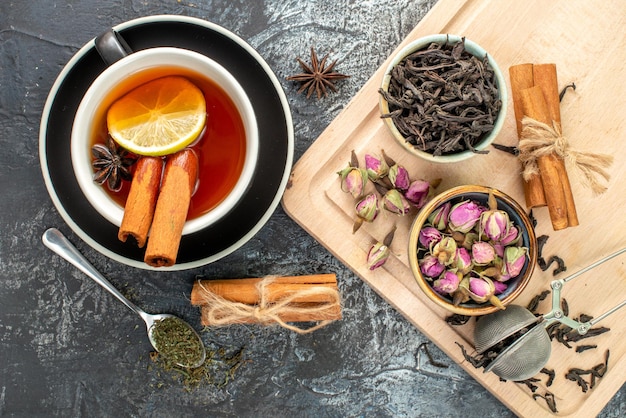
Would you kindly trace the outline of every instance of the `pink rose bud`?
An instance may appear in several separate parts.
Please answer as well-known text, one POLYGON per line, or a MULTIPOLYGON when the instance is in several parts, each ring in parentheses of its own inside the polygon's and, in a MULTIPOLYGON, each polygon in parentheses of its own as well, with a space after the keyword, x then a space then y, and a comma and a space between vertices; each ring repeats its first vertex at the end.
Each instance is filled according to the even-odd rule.
POLYGON ((391 189, 386 192, 382 199, 382 204, 385 209, 393 213, 400 215, 405 215, 410 211, 411 207, 410 205, 403 195, 396 189, 391 189))
POLYGON ((509 226, 508 234, 500 239, 499 243, 503 245, 504 246, 512 245, 516 245, 520 242, 521 236, 517 227, 512 224, 512 221, 509 226))
POLYGON ((501 240, 508 235, 510 222, 508 214, 504 211, 498 210, 489 210, 481 214, 480 220, 479 235, 481 238, 486 237, 491 240, 496 242, 501 240))
POLYGON ((495 250, 493 246, 487 242, 481 241, 476 241, 472 246, 472 256, 473 260, 476 265, 487 265, 492 262, 495 258, 495 250))
POLYGON ((376 218, 379 212, 379 208, 378 199, 376 193, 370 193, 357 202, 355 206, 355 211, 357 217, 353 225, 353 233, 356 233, 363 223, 364 222, 373 222, 376 218))
POLYGON ((469 294, 472 299, 477 302, 482 303, 488 301, 490 297, 494 295, 495 291, 495 287, 493 281, 485 277, 469 277, 469 294))
POLYGON ((431 247, 431 254, 437 258, 439 262, 445 265, 451 265, 455 261, 456 255, 457 246, 455 240, 451 237, 445 235, 442 239, 431 247))
POLYGON ((365 162, 366 170, 370 179, 373 181, 375 181, 387 175, 389 167, 383 158, 377 158, 369 154, 365 154, 365 162))
POLYGON ((341 190, 349 193, 355 198, 359 198, 363 193, 368 178, 367 171, 363 169, 356 167, 349 166, 337 173, 341 176, 341 190))
POLYGON ((374 270, 384 264, 390 256, 390 252, 389 247, 380 242, 378 242, 371 247, 367 256, 367 265, 370 270, 374 270))
POLYGON ((428 217, 428 221, 431 225, 439 230, 445 230, 448 225, 448 217, 452 206, 450 202, 446 202, 435 209, 428 217))
POLYGON ((509 286, 505 283, 498 281, 493 281, 494 286, 496 295, 502 294, 508 287, 509 286))
POLYGON ((441 232, 437 229, 433 227, 427 227, 423 227, 420 231, 419 236, 419 241, 422 246, 426 248, 431 248, 431 245, 433 245, 441 240, 442 236, 441 232))
POLYGON ((386 262, 390 255, 390 251, 389 248, 393 240, 395 233, 396 227, 394 227, 386 236, 382 242, 378 242, 370 248, 367 258, 367 265, 370 270, 373 270, 381 266, 386 262))
POLYGON ((364 197, 356 204, 355 208, 357 216, 361 219, 366 222, 373 222, 379 213, 378 198, 375 193, 370 193, 364 197))
POLYGON ((440 276, 443 272, 445 270, 445 266, 439 262, 437 258, 429 254, 427 254, 419 263, 420 267, 420 271, 426 276, 431 278, 435 278, 440 276))
POLYGON ((452 271, 447 270, 442 277, 434 281, 432 287, 437 293, 444 295, 449 295, 457 290, 460 282, 460 278, 458 274, 452 271))
POLYGON ((404 195, 409 202, 419 209, 423 207, 427 203, 430 198, 432 194, 432 189, 429 182, 422 180, 416 180, 411 183, 406 191, 404 195))
POLYGON ((473 229, 479 220, 481 215, 486 209, 475 202, 470 200, 465 200, 453 206, 452 207, 449 214, 449 223, 448 225, 451 230, 466 233, 473 229))
POLYGON ((464 275, 470 272, 473 266, 473 262, 472 261, 471 256, 468 250, 462 247, 458 247, 456 251, 456 265, 457 271, 464 275))
POLYGON ((410 184, 409 173, 404 167, 397 164, 393 164, 389 169, 388 173, 388 177, 393 187, 402 191, 407 190, 410 184))
POLYGON ((520 274, 526 262, 527 256, 527 248, 523 247, 510 246, 505 249, 504 256, 504 265, 506 269, 506 273, 511 277, 515 277, 520 274))
POLYGON ((478 277, 466 277, 460 284, 459 289, 477 303, 483 303, 488 301, 501 309, 505 309, 499 298, 495 296, 495 286, 493 281, 487 277, 480 276, 478 277))

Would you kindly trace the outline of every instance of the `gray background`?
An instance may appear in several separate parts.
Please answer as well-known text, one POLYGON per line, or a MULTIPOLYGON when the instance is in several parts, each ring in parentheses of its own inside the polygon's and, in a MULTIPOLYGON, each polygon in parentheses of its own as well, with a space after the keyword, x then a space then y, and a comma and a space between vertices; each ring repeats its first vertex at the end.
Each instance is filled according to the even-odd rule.
MULTIPOLYGON (((365 1, 232 1, 118 0, 0 1, 0 309, 0 415, 5 416, 389 416, 435 416, 499 417, 513 414, 433 345, 429 346, 437 361, 450 365, 444 369, 432 366, 419 346, 428 340, 278 208, 267 224, 248 244, 220 261, 198 269, 174 273, 152 273, 126 267, 101 256, 81 242, 64 223, 49 198, 41 176, 38 155, 39 119, 49 90, 64 65, 86 42, 113 25, 141 16, 168 13, 205 18, 236 33, 253 46, 274 70, 289 99, 295 126, 295 160, 299 158, 393 50, 436 2, 423 0, 365 1), (336 273, 344 299, 343 320, 304 337, 274 327, 236 326, 202 332, 206 344, 234 350, 245 345, 246 362, 224 388, 206 386, 189 393, 150 366, 148 342, 142 321, 108 294, 41 244, 41 233, 48 227, 58 226, 113 283, 147 311, 177 313, 199 328, 198 312, 186 302, 195 277, 200 275, 213 278, 336 273), (340 92, 318 101, 296 94, 297 86, 284 78, 298 71, 296 55, 307 59, 310 45, 340 61, 337 70, 353 77, 339 83, 340 92)), ((626 411, 624 386, 602 412, 601 417, 622 417, 626 411)))

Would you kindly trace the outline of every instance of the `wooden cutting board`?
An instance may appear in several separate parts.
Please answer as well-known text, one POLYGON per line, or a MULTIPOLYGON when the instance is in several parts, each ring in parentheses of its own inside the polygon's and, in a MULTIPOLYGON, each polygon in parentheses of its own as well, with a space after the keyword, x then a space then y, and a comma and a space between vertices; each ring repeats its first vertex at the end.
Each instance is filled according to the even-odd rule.
MULTIPOLYGON (((549 235, 543 256, 558 255, 565 260, 568 270, 561 278, 626 245, 626 191, 623 180, 626 175, 626 81, 626 3, 620 0, 596 2, 563 0, 546 2, 541 0, 514 1, 440 0, 397 49, 415 39, 435 33, 447 33, 465 36, 481 45, 495 58, 508 80, 508 67, 521 63, 556 63, 560 87, 575 81, 576 91, 568 90, 561 104, 563 133, 573 148, 582 151, 602 152, 614 155, 609 191, 597 197, 581 184, 573 169, 569 171, 581 226, 553 232, 546 208, 535 209, 534 214, 538 222, 537 235, 549 235)), ((347 165, 353 149, 363 165, 364 153, 378 154, 381 149, 409 170, 413 179, 444 179, 437 191, 464 184, 479 184, 498 188, 523 204, 524 198, 518 163, 514 157, 493 149, 489 153, 454 165, 427 163, 408 154, 393 138, 380 118, 377 92, 390 57, 376 72, 341 113, 320 136, 294 167, 290 184, 283 197, 283 205, 287 213, 485 387, 517 414, 523 416, 544 416, 552 414, 543 399, 534 400, 526 385, 500 381, 496 375, 477 369, 464 359, 457 342, 473 352, 473 321, 463 326, 449 326, 444 319, 449 314, 431 303, 419 289, 409 269, 407 254, 408 231, 415 213, 402 217, 382 214, 373 224, 366 224, 356 234, 352 234, 354 200, 340 190, 337 172, 347 165), (399 226, 392 247, 393 255, 383 267, 373 271, 366 269, 365 260, 370 245, 384 237, 394 224, 399 226)), ((626 309, 598 324, 611 328, 607 333, 585 340, 580 344, 597 344, 598 348, 578 354, 555 340, 552 344, 552 355, 547 367, 556 371, 554 383, 547 388, 545 375, 539 374, 537 393, 553 392, 560 416, 595 416, 624 383, 626 374, 626 309), (590 368, 602 362, 607 348, 610 352, 609 371, 586 393, 564 376, 570 368, 590 368)), ((622 256, 566 284, 563 293, 573 317, 583 313, 598 316, 626 298, 626 256, 622 256)), ((524 306, 536 295, 549 288, 553 267, 545 272, 536 267, 530 284, 515 303, 524 306)), ((495 142, 506 145, 516 145, 517 137, 511 98, 505 125, 495 142)), ((539 305, 539 312, 550 311, 549 298, 539 305)))

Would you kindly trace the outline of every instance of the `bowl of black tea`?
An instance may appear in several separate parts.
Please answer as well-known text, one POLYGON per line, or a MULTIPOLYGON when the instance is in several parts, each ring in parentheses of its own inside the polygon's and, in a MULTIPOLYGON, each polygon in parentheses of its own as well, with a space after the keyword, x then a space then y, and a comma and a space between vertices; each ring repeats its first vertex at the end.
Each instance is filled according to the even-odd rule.
POLYGON ((507 104, 507 92, 505 80, 493 57, 477 44, 467 39, 455 35, 439 34, 417 39, 409 44, 393 57, 386 71, 379 91, 381 116, 398 142, 411 153, 432 162, 448 163, 462 161, 475 155, 488 153, 487 149, 498 134, 504 122, 507 104))

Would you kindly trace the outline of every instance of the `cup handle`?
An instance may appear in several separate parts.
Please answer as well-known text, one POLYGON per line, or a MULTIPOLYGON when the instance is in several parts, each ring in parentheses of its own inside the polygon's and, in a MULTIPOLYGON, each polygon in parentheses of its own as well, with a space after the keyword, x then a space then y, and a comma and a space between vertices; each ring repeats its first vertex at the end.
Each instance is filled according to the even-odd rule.
POLYGON ((113 29, 110 29, 95 38, 95 47, 101 57, 107 65, 110 65, 133 52, 127 43, 118 32, 113 29))

